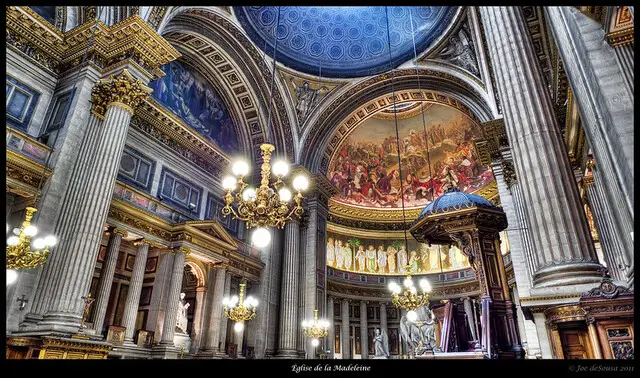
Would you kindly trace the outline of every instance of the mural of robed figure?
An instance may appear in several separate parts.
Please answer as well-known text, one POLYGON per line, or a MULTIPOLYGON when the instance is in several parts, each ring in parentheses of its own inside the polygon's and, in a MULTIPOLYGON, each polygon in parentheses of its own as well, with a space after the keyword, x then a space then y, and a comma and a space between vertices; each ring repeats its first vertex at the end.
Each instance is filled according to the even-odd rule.
POLYGON ((149 85, 153 90, 152 96, 161 104, 178 116, 189 126, 227 153, 232 154, 238 152, 238 140, 236 130, 226 106, 216 90, 212 86, 201 74, 182 63, 174 61, 160 68, 167 74, 163 78, 153 81, 149 85))

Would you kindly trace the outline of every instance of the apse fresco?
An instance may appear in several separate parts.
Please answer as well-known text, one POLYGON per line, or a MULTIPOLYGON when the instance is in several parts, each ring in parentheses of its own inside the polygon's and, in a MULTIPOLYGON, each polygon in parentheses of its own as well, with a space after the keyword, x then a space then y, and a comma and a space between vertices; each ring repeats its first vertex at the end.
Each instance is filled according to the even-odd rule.
POLYGON ((238 140, 235 128, 226 106, 218 93, 202 75, 183 63, 175 61, 161 67, 162 71, 167 75, 162 78, 154 81, 148 85, 154 90, 152 96, 159 102, 179 117, 189 126, 227 153, 232 154, 238 152, 238 140))
POLYGON ((408 248, 405 247, 404 240, 380 240, 366 239, 329 233, 327 240, 326 253, 328 266, 341 270, 359 273, 387 275, 437 273, 443 271, 462 269, 470 267, 468 259, 457 247, 441 246, 434 245, 429 247, 412 239, 408 240, 408 248))
POLYGON ((395 119, 370 118, 366 120, 353 131, 334 155, 329 166, 328 178, 340 192, 333 199, 346 204, 366 207, 389 208, 401 208, 403 194, 406 208, 423 207, 443 192, 443 187, 447 179, 447 166, 451 169, 457 178, 459 189, 465 192, 474 192, 494 180, 490 167, 482 165, 477 156, 473 143, 473 139, 482 135, 479 126, 465 114, 453 108, 438 104, 427 104, 424 116, 427 132, 425 136, 421 112, 409 118, 397 120, 399 138, 396 138, 395 119), (401 167, 398 163, 398 149, 400 153, 401 167))

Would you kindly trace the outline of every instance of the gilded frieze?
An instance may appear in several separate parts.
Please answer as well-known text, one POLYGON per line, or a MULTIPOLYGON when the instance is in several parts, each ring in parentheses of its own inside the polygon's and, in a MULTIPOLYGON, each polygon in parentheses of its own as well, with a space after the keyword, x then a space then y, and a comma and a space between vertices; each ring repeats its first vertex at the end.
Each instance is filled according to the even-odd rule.
POLYGON ((7 160, 6 165, 6 170, 7 186, 8 190, 24 197, 32 197, 39 191, 46 180, 51 175, 52 170, 21 155, 10 150, 6 150, 6 156, 7 160))

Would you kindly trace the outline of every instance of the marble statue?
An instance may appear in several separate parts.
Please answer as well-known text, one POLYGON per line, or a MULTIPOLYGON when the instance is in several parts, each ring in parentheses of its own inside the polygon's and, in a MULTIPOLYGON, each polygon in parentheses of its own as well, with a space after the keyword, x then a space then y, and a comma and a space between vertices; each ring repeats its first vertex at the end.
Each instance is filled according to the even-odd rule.
POLYGON ((415 311, 418 313, 418 317, 416 321, 412 322, 407 319, 406 315, 403 315, 400 321, 400 325, 401 341, 405 346, 408 354, 417 355, 421 355, 428 351, 432 351, 436 346, 433 312, 426 307, 423 307, 415 311))
POLYGON ((185 301, 185 293, 180 293, 180 300, 179 302, 176 323, 176 331, 182 333, 186 333, 188 320, 187 317, 187 310, 191 304, 185 301))
POLYGON ((374 344, 375 354, 374 359, 385 359, 389 357, 388 337, 385 331, 383 329, 382 333, 378 328, 375 329, 374 344))
POLYGON ((450 40, 450 45, 441 52, 441 57, 467 70, 475 75, 479 74, 476 57, 473 46, 473 43, 467 31, 462 27, 459 31, 457 36, 453 36, 450 40))

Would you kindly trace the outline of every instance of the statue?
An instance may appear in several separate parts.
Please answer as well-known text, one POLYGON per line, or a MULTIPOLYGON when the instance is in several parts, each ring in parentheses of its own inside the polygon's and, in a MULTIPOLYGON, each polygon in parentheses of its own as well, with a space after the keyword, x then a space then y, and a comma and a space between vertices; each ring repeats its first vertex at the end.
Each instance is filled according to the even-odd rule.
POLYGON ((85 323, 89 315, 89 310, 91 305, 95 302, 95 298, 92 298, 91 293, 90 293, 85 297, 80 298, 83 300, 84 304, 83 316, 81 324, 81 328, 86 328, 85 323))
POLYGON ((188 320, 187 317, 187 310, 191 303, 187 303, 184 299, 185 297, 185 293, 180 293, 180 300, 179 302, 176 323, 176 332, 186 333, 188 320))
POLYGON ((426 307, 423 307, 415 311, 418 313, 418 319, 414 322, 410 322, 404 314, 400 321, 401 340, 404 344, 409 355, 421 355, 428 351, 433 351, 436 345, 433 312, 426 307))
POLYGON ((303 85, 298 85, 295 83, 293 78, 291 78, 291 84, 292 84, 297 98, 296 109, 297 110, 301 120, 304 120, 319 100, 321 90, 329 91, 328 87, 324 86, 318 89, 311 89, 309 81, 304 81, 303 85))
POLYGON ((376 328, 375 330, 374 343, 375 354, 374 359, 385 359, 389 357, 388 338, 387 333, 376 328))
POLYGON ((464 27, 459 30, 458 35, 451 38, 450 41, 450 45, 441 52, 440 56, 454 64, 459 66, 467 70, 476 76, 480 74, 477 66, 477 62, 472 41, 464 27))

